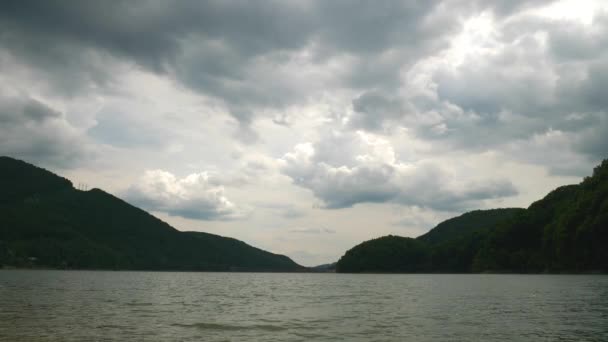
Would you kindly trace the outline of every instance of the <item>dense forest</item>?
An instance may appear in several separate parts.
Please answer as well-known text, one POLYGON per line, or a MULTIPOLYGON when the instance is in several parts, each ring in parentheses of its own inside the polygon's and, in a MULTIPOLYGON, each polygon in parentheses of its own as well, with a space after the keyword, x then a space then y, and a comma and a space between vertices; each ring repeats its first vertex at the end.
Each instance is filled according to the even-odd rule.
POLYGON ((18 160, 6 157, 0 157, 0 267, 38 267, 90 269, 175 270, 246 271, 296 271, 304 269, 286 256, 273 254, 251 246, 239 240, 200 232, 181 232, 155 217, 101 190, 79 191, 72 186, 71 182, 48 171, 18 160))
POLYGON ((580 184, 560 187, 526 209, 499 209, 474 211, 446 221, 416 239, 396 236, 387 236, 363 242, 348 251, 337 263, 337 272, 512 272, 533 273, 546 272, 550 273, 571 272, 608 272, 608 159, 595 168, 591 177, 586 177, 580 184))

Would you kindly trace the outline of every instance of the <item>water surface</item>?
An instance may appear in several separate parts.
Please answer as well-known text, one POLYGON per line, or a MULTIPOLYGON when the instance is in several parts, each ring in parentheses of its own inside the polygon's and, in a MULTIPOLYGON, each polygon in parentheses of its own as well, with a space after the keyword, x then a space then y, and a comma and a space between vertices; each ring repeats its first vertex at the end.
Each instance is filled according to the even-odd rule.
POLYGON ((134 272, 40 271, 0 271, 0 341, 7 341, 348 341, 608 341, 608 276, 526 275, 379 275, 134 272))

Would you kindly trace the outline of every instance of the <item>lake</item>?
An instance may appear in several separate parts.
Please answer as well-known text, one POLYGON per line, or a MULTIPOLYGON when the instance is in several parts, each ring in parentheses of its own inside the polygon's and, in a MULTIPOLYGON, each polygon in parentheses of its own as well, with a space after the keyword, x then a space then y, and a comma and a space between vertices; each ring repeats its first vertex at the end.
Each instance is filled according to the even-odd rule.
POLYGON ((141 272, 48 271, 0 270, 0 341, 338 341, 608 341, 608 276, 596 275, 387 275, 141 272))

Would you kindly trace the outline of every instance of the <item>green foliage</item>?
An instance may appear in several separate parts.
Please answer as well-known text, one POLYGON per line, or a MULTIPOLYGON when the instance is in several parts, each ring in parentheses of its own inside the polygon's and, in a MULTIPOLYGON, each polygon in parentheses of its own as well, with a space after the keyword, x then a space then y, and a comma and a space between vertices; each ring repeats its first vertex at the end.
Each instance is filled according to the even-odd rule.
POLYGON ((270 253, 253 247, 234 239, 198 232, 180 232, 152 215, 98 189, 79 191, 73 188, 70 182, 47 171, 14 159, 2 157, 0 161, 0 178, 6 191, 0 194, 0 265, 23 267, 40 267, 94 269, 183 270, 222 270, 291 271, 303 269, 287 257, 270 253))
POLYGON ((592 176, 587 178, 580 184, 561 187, 551 192, 544 198, 532 204, 525 213, 512 221, 501 224, 485 242, 475 259, 473 270, 478 271, 556 272, 608 272, 608 189, 608 161, 603 161, 601 165, 595 168, 592 176))
POLYGON ((393 236, 382 237, 365 242, 348 251, 337 263, 337 272, 470 272, 472 261, 488 232, 496 223, 511 217, 523 211, 523 209, 510 209, 478 210, 444 221, 427 233, 415 239, 393 236))
POLYGON ((367 241, 351 249, 338 261, 337 268, 338 272, 349 272, 353 273, 362 272, 420 272, 425 271, 428 267, 427 263, 429 259, 429 250, 425 243, 409 238, 390 235, 367 241))
POLYGON ((388 237, 367 241, 348 251, 337 263, 338 272, 523 272, 608 272, 608 194, 608 160, 604 160, 581 184, 560 187, 526 209, 501 209, 474 211, 446 221, 414 240, 417 245, 402 243, 400 248, 393 240, 406 238, 388 237), (412 251, 400 251, 395 248, 412 249, 412 251))
POLYGON ((35 202, 37 194, 42 193, 46 193, 73 188, 69 180, 59 177, 46 170, 37 167, 22 161, 13 159, 9 157, 0 156, 0 188, 2 192, 0 196, 0 205, 13 203, 17 201, 28 199, 35 202))

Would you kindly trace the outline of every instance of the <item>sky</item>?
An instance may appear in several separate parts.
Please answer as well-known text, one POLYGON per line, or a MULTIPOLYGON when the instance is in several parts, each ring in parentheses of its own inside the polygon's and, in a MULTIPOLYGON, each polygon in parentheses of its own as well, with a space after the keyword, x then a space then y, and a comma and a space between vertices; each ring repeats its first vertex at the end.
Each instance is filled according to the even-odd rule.
POLYGON ((445 219, 479 208, 526 207, 558 186, 580 182, 608 153, 608 3, 600 0, 552 1, 548 0, 260 1, 35 1, 8 1, 0 3, 0 153, 39 165, 90 188, 101 188, 147 211, 181 230, 202 231, 237 238, 257 247, 286 255, 306 266, 336 261, 346 250, 365 240, 389 234, 417 237, 445 219))

